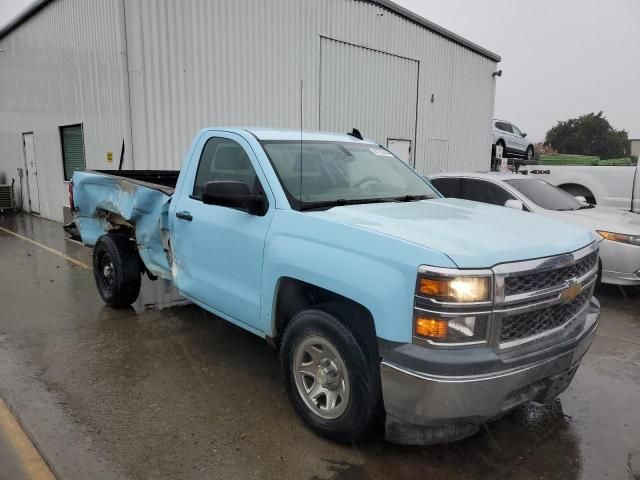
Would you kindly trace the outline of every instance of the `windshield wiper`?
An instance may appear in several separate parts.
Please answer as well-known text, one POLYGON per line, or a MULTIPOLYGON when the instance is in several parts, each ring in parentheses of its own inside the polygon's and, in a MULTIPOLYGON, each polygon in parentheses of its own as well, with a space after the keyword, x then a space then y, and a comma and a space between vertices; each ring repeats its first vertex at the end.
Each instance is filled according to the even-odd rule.
POLYGON ((578 206, 578 210, 585 209, 590 209, 595 207, 595 205, 591 204, 587 204, 583 205, 582 204, 579 208, 578 206))
POLYGON ((433 199, 434 197, 429 195, 425 195, 423 194, 421 195, 407 195, 399 197, 396 197, 392 200, 403 202, 407 202, 418 201, 428 199, 433 199))
POLYGON ((303 202, 300 208, 301 211, 325 208, 330 208, 338 206, 379 203, 391 202, 395 202, 398 200, 394 198, 391 199, 387 198, 367 198, 363 199, 353 199, 349 200, 345 199, 340 199, 329 201, 307 202, 303 202))

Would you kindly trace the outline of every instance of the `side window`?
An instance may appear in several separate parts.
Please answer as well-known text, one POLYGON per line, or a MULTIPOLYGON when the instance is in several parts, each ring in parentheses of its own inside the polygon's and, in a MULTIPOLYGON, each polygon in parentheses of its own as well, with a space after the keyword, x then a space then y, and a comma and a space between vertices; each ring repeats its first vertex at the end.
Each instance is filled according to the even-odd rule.
POLYGON ((204 186, 208 181, 234 181, 246 183, 253 193, 258 193, 261 189, 256 173, 246 152, 240 144, 230 139, 213 137, 207 141, 202 151, 194 184, 193 197, 197 199, 201 199, 204 186))
POLYGON ((512 133, 512 130, 511 125, 505 122, 497 122, 496 125, 496 127, 500 130, 504 131, 508 133, 512 133))
POLYGON ((468 179, 465 181, 464 198, 469 200, 503 206, 507 200, 516 199, 510 193, 503 188, 495 184, 483 180, 473 179, 468 179))
POLYGON ((514 126, 516 125, 511 125, 513 132, 516 135, 522 137, 522 134, 518 127, 514 126))
POLYGON ((456 178, 443 177, 431 180, 432 185, 446 198, 462 198, 460 190, 460 179, 456 178))

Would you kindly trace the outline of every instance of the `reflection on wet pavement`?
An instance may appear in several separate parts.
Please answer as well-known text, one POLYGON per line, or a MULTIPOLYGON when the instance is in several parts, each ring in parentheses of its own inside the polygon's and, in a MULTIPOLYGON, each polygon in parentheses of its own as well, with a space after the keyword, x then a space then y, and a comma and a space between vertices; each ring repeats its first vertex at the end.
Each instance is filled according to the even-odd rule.
MULTIPOLYGON (((629 478, 633 452, 640 451, 640 293, 636 290, 605 289, 598 293, 604 308, 600 330, 571 387, 549 406, 531 403, 486 427, 476 436, 453 444, 426 448, 398 446, 384 442, 380 433, 358 446, 339 446, 311 434, 296 417, 284 393, 276 352, 261 339, 184 302, 167 282, 145 280, 140 304, 126 311, 105 307, 94 288, 92 273, 0 232, 0 282, 0 393, 21 417, 41 449, 68 478, 87 478, 90 463, 103 473, 112 467, 120 478, 220 478, 401 479, 447 478, 458 479, 554 479, 629 478), (83 477, 73 469, 85 465, 83 477)), ((90 255, 84 247, 64 241, 58 224, 23 216, 0 220, 0 225, 32 234, 38 240, 90 264, 90 255)))

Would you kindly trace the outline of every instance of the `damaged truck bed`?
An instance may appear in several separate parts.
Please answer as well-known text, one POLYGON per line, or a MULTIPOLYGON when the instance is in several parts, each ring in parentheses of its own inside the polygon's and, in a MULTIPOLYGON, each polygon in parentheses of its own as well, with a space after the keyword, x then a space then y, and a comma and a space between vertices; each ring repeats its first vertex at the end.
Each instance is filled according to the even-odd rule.
POLYGON ((79 215, 74 216, 83 244, 93 246, 99 237, 116 226, 130 229, 135 235, 140 256, 146 267, 152 274, 171 280, 171 274, 166 252, 168 245, 167 212, 180 172, 171 170, 85 170, 74 173, 74 185, 70 188, 72 208, 75 212, 75 203, 88 206, 93 215, 89 216, 79 215))

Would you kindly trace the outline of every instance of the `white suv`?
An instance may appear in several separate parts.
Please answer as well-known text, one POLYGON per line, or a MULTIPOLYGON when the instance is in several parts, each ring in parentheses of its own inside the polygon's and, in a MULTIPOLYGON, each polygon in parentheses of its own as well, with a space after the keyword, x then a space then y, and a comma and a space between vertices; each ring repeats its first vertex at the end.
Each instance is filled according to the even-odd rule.
POLYGON ((495 146, 500 145, 503 149, 503 157, 520 157, 524 159, 524 163, 534 163, 534 146, 526 138, 526 133, 522 133, 518 127, 507 121, 494 119, 492 130, 492 146, 495 157, 495 146))

